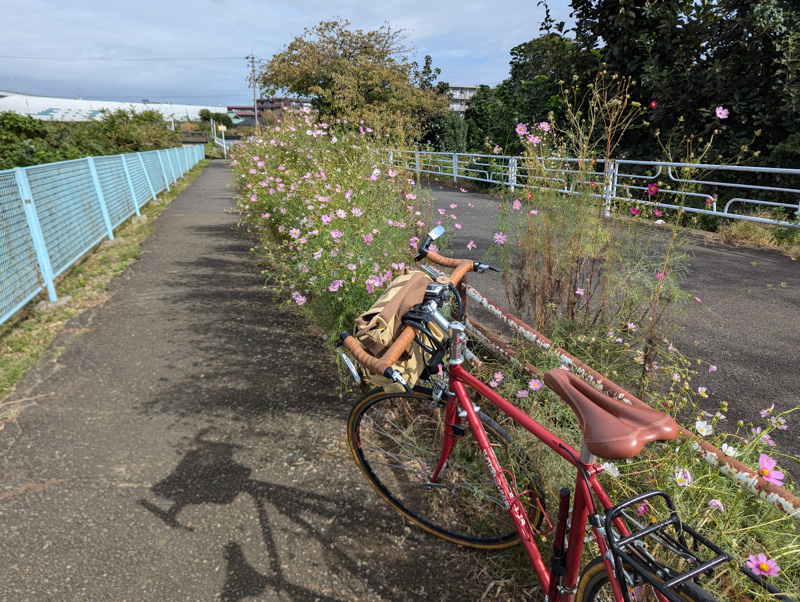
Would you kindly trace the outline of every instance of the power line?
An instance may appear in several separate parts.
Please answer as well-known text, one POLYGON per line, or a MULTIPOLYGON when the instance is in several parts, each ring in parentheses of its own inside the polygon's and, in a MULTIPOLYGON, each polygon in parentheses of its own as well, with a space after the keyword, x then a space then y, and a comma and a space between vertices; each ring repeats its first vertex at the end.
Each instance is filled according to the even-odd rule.
POLYGON ((30 60, 45 60, 68 61, 198 61, 221 60, 241 60, 240 56, 232 57, 65 57, 43 56, 5 55, 0 55, 0 58, 30 60))

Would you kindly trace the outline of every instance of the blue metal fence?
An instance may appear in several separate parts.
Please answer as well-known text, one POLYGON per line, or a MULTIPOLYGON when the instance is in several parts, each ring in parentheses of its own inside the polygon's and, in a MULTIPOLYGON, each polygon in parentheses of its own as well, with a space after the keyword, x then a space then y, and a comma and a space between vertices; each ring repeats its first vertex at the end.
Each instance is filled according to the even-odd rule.
POLYGON ((205 157, 202 145, 112 156, 95 157, 0 171, 0 323, 4 322, 44 289, 50 301, 58 301, 53 280, 104 238, 114 239, 114 229, 131 216, 140 214, 140 208, 169 186, 205 157))

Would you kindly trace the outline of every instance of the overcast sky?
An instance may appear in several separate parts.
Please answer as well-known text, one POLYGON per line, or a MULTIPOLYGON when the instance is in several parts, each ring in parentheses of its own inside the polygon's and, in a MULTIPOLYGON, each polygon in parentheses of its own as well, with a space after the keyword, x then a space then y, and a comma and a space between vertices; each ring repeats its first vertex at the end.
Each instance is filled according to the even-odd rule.
MULTIPOLYGON (((252 93, 248 87, 249 66, 245 58, 252 50, 258 59, 268 59, 305 28, 336 16, 347 18, 355 29, 373 30, 388 22, 394 28, 406 28, 420 65, 427 53, 442 71, 440 79, 455 85, 497 84, 508 76, 509 49, 537 37, 544 11, 535 0, 511 0, 492 3, 461 0, 342 0, 333 3, 316 0, 135 0, 4 0, 0 32, 0 90, 57 97, 129 101, 149 100, 175 103, 225 106, 252 102, 252 93)), ((549 1, 554 20, 570 22, 568 1, 549 1)))

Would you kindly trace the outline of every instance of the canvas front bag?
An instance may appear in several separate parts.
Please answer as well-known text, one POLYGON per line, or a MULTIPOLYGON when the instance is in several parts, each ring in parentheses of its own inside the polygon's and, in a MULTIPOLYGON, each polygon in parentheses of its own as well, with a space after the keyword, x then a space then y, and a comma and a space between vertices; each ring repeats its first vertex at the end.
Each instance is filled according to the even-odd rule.
MULTIPOLYGON (((395 278, 384 293, 371 308, 355 319, 354 335, 364 349, 376 358, 381 358, 393 343, 403 326, 401 320, 404 315, 416 305, 423 301, 426 288, 433 280, 423 272, 404 270, 402 274, 395 278)), ((400 358, 393 368, 399 372, 410 386, 414 385, 425 366, 422 349, 415 342, 400 358)), ((403 390, 402 386, 379 375, 369 373, 366 378, 376 386, 382 386, 388 391, 403 390)))

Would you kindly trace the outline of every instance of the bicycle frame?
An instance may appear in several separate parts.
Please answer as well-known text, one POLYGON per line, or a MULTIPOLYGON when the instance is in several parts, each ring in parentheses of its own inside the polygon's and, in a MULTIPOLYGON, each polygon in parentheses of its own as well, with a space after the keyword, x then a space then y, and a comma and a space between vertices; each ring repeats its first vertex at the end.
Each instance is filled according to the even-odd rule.
MULTIPOLYGON (((534 540, 534 533, 518 495, 506 477, 507 471, 500 466, 465 386, 471 387, 494 406, 532 434, 577 469, 571 524, 565 563, 566 571, 556 592, 555 600, 573 601, 579 574, 585 532, 590 510, 596 508, 591 494, 597 497, 604 511, 614 506, 596 478, 601 471, 591 456, 590 462, 583 462, 580 453, 464 369, 460 364, 449 366, 449 387, 460 407, 466 413, 469 426, 493 476, 525 550, 544 592, 550 591, 551 579, 557 578, 550 573, 534 540)), ((445 418, 447 437, 431 481, 435 482, 453 446, 455 433, 452 428, 460 422, 455 402, 451 399, 447 404, 445 418)), ((614 568, 607 555, 608 547, 605 541, 604 529, 593 523, 591 526, 609 575, 615 575, 614 568)), ((616 601, 628 600, 616 578, 610 579, 616 601)), ((619 520, 616 524, 623 536, 630 533, 619 520)))

